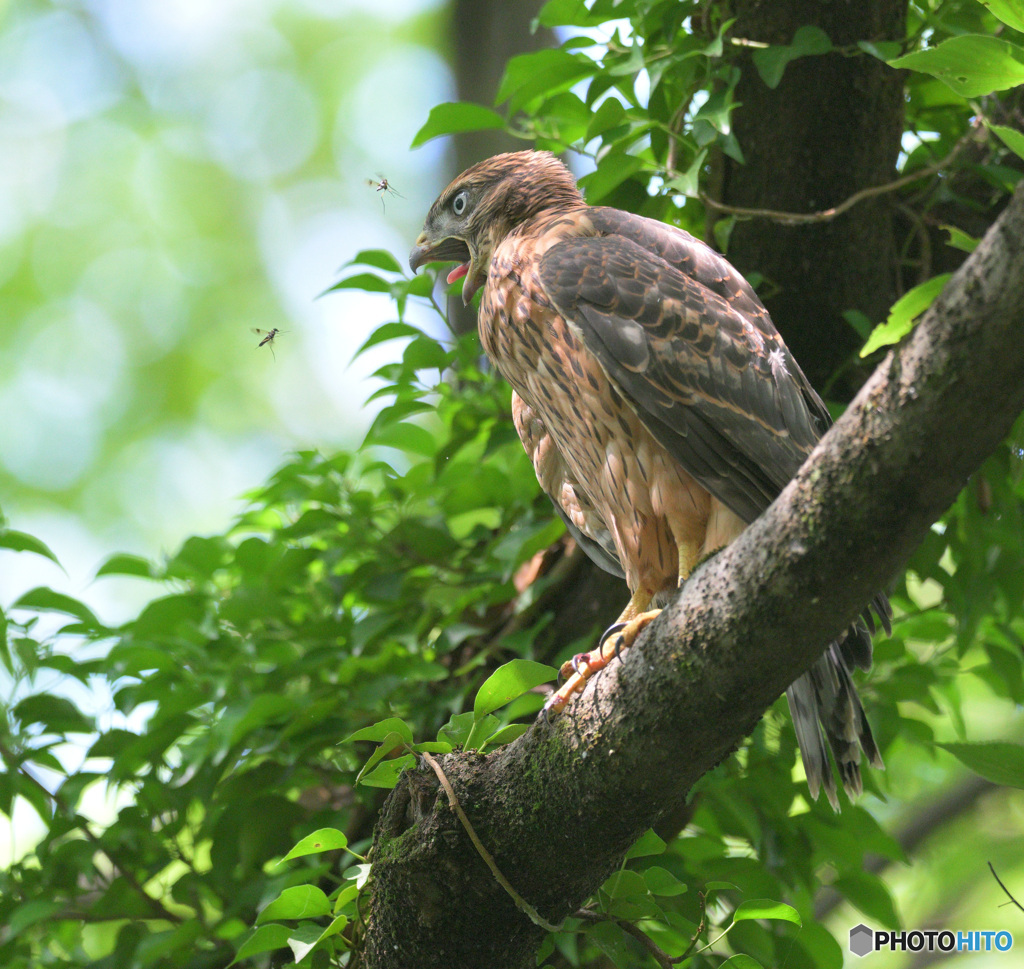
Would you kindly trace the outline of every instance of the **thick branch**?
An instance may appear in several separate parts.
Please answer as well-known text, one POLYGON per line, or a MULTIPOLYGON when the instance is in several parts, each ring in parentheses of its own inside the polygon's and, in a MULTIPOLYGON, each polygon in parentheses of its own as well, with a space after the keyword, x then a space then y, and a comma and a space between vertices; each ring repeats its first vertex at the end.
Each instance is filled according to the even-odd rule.
MULTIPOLYGON (((1009 206, 904 345, 886 359, 782 495, 735 543, 701 567, 623 661, 604 672, 567 713, 487 757, 450 755, 442 763, 462 806, 505 877, 550 921, 559 922, 604 880, 635 837, 686 796, 695 781, 730 753, 770 705, 904 563, 968 478, 1007 433, 1024 406, 1024 204, 1024 183, 1009 206)), ((432 773, 407 772, 383 811, 374 852, 374 893, 366 955, 373 969, 446 967, 507 969, 531 966, 542 931, 516 909, 471 845, 432 773)))

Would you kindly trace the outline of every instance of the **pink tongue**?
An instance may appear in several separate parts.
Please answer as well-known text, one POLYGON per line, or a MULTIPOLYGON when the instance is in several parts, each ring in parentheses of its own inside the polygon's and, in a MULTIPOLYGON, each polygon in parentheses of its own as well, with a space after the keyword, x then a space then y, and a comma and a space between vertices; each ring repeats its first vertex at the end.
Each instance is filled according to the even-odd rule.
POLYGON ((469 268, 469 262, 462 264, 451 271, 447 277, 447 282, 450 284, 467 275, 469 268))

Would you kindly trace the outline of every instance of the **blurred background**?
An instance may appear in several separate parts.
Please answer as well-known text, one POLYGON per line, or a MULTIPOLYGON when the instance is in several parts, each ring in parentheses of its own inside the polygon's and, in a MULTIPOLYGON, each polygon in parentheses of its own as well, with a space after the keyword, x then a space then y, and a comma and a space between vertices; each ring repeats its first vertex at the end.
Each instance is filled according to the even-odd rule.
MULTIPOLYGON (((338 277, 339 267, 364 247, 407 253, 431 201, 456 170, 503 145, 494 133, 434 141, 412 152, 408 146, 434 103, 461 98, 490 104, 506 57, 541 42, 528 28, 540 3, 338 0, 0 0, 0 507, 11 525, 46 540, 68 571, 66 576, 39 556, 0 556, 0 592, 6 602, 38 583, 81 595, 99 563, 116 550, 158 557, 188 535, 227 528, 244 492, 260 484, 290 450, 355 445, 373 414, 361 406, 375 385, 366 376, 395 353, 393 344, 350 363, 367 334, 392 314, 388 297, 344 291, 318 298, 338 277), (271 353, 252 329, 281 329, 271 353), (383 177, 401 196, 375 190, 383 177)), ((89 602, 129 615, 137 605, 117 582, 91 588, 89 602)))

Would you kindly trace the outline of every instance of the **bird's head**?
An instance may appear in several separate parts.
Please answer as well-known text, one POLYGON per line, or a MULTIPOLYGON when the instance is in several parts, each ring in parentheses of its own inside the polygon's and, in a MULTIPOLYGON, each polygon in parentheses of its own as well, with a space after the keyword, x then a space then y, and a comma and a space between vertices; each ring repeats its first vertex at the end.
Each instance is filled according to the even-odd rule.
POLYGON ((573 207, 584 203, 571 172, 549 152, 527 150, 496 155, 473 166, 454 179, 432 205, 409 259, 410 266, 415 273, 424 263, 454 261, 461 264, 448 275, 448 283, 464 277, 463 300, 467 305, 486 280, 492 254, 496 246, 517 226, 545 210, 573 207))

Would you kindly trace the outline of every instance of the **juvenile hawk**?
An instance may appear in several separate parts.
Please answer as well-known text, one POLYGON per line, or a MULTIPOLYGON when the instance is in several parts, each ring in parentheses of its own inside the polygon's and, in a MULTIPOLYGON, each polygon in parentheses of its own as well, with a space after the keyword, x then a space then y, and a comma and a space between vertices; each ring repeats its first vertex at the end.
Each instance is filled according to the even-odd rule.
MULTIPOLYGON (((609 207, 587 207, 568 169, 547 152, 524 151, 495 156, 468 169, 446 188, 432 206, 409 260, 414 272, 426 262, 455 261, 449 283, 462 277, 465 303, 483 286, 478 326, 484 350, 513 388, 513 420, 544 489, 578 541, 599 566, 625 578, 633 595, 600 648, 567 664, 568 680, 546 705, 554 713, 654 616, 651 601, 681 584, 703 556, 729 543, 775 499, 831 423, 828 412, 786 347, 755 291, 724 258, 683 230, 609 207)), ((823 787, 833 807, 839 805, 821 727, 828 739, 847 793, 861 793, 860 756, 881 767, 881 759, 849 672, 853 666, 869 667, 872 641, 860 622, 786 691, 813 797, 823 787)), ((889 602, 879 594, 872 604, 888 630, 889 602)))

